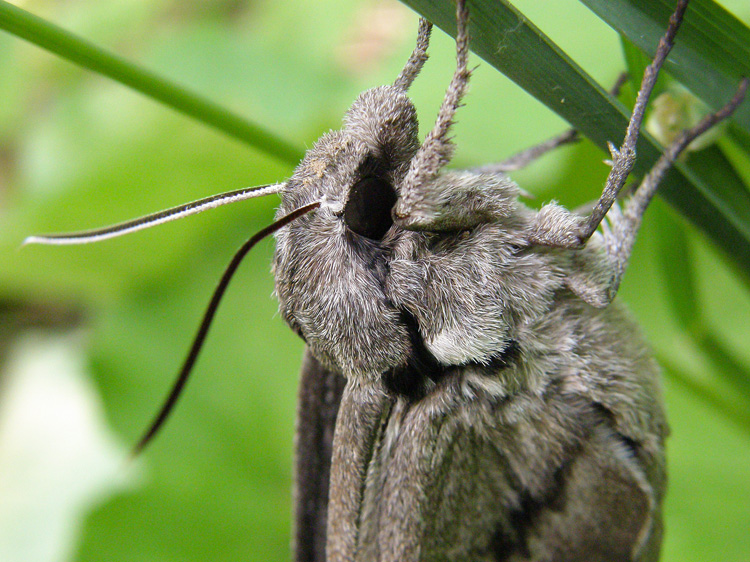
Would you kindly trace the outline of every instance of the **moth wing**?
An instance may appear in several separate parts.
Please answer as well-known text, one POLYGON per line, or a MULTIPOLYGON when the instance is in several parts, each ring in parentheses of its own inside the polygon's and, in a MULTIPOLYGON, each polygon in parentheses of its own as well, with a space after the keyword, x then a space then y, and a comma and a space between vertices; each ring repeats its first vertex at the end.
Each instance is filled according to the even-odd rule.
POLYGON ((660 510, 656 492, 635 460, 609 429, 599 427, 559 474, 559 488, 551 501, 533 512, 532 523, 525 531, 525 542, 533 560, 585 560, 591 562, 634 561, 653 562, 658 559, 662 531, 660 510))
POLYGON ((334 429, 345 381, 342 375, 326 368, 306 349, 302 365, 298 401, 296 438, 295 445, 295 521, 294 562, 325 562, 326 531, 329 485, 334 429))

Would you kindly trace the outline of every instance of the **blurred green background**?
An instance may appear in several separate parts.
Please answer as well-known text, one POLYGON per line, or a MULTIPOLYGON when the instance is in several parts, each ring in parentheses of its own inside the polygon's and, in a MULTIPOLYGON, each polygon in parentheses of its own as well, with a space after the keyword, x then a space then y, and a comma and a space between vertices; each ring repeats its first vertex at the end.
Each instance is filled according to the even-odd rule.
MULTIPOLYGON (((41 358, 42 340, 21 344, 14 320, 6 320, 0 335, 5 364, 0 384, 0 561, 5 562, 47 560, 105 561, 270 560, 290 559, 291 467, 297 375, 303 346, 277 316, 269 268, 273 242, 265 241, 247 258, 226 296, 184 398, 163 433, 135 466, 121 464, 123 456, 152 418, 184 356, 215 283, 238 245, 271 220, 276 199, 249 201, 119 239, 85 247, 19 247, 26 235, 98 227, 223 191, 285 179, 293 169, 108 80, 81 69, 5 33, 0 33, 0 309, 74 311, 83 318, 67 341, 70 367, 102 436, 85 444, 89 432, 53 422, 51 406, 40 407, 36 423, 43 425, 46 411, 59 436, 39 443, 37 457, 11 453, 34 448, 36 434, 12 416, 21 345, 41 358), (43 521, 54 519, 58 534, 49 532, 43 521), (38 481, 56 483, 43 495, 38 481), (64 498, 84 489, 76 501, 64 498), (74 444, 59 452, 66 438, 74 444)), ((245 115, 305 149, 323 132, 338 127, 343 113, 360 90, 393 81, 413 46, 417 16, 396 2, 328 0, 313 2, 144 0, 78 1, 27 0, 16 4, 245 115)), ((650 209, 621 291, 664 367, 664 387, 672 434, 668 444, 670 477, 663 561, 750 560, 750 307, 746 274, 739 276, 701 235, 657 199, 650 209)), ((455 129, 456 166, 494 162, 565 129, 563 122, 488 65, 480 64, 455 129)), ((618 35, 575 0, 513 2, 600 83, 608 87, 624 68, 618 35)), ((558 151, 513 177, 541 203, 553 198, 572 208, 598 197, 607 172, 602 153, 585 142, 558 151)), ((411 90, 425 130, 432 123, 454 65, 454 42, 436 29, 429 62, 411 90)), ((746 23, 750 20, 750 4, 745 0, 720 2, 746 23)), ((59 389, 41 375, 41 389, 59 389)))

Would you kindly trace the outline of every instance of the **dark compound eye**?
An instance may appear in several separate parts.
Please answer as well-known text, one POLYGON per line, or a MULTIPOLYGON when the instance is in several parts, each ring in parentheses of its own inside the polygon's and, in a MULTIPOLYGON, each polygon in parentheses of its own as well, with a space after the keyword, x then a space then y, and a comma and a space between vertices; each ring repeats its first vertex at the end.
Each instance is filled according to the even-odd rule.
POLYGON ((351 188, 348 200, 344 209, 344 220, 349 229, 362 236, 375 240, 381 240, 393 223, 391 211, 397 200, 396 192, 389 182, 375 176, 367 176, 356 182, 351 188))

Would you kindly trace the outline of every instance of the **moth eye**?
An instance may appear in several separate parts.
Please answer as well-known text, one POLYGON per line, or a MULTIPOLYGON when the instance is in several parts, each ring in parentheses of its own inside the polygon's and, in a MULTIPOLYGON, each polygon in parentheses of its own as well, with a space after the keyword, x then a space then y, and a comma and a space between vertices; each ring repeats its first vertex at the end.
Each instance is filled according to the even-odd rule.
POLYGON ((396 192, 389 182, 375 176, 368 176, 359 180, 351 187, 348 200, 344 209, 344 220, 348 228, 359 235, 375 240, 381 240, 393 223, 391 211, 397 200, 396 192))

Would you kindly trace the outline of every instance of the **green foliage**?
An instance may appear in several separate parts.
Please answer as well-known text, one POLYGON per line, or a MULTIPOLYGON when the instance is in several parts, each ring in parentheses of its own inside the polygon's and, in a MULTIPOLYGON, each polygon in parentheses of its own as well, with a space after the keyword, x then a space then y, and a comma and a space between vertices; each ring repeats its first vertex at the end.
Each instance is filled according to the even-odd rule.
POLYGON ((58 27, 4 1, 0 1, 0 25, 5 31, 24 39, 82 67, 113 79, 155 100, 184 113, 248 144, 258 146, 271 155, 294 164, 302 155, 297 148, 241 117, 226 110, 220 106, 163 78, 102 49, 58 27))
MULTIPOLYGON (((134 443, 156 409, 183 357, 215 282, 237 246, 272 218, 274 201, 250 201, 99 245, 67 248, 17 247, 27 234, 97 227, 221 191, 276 181, 290 175, 290 163, 274 160, 263 135, 247 146, 109 80, 76 67, 7 34, 0 34, 0 295, 3 299, 76 305, 87 310, 89 365, 110 423, 126 443, 134 443)), ((657 199, 650 209, 621 293, 639 320, 665 370, 666 395, 672 428, 664 561, 742 560, 750 557, 747 535, 750 446, 750 371, 749 218, 747 183, 750 178, 746 103, 740 120, 717 145, 691 156, 665 190, 665 199, 700 229, 657 199)), ((291 462, 296 376, 303 346, 276 316, 269 265, 273 243, 267 242, 248 257, 221 308, 186 395, 166 429, 143 458, 141 484, 101 505, 87 517, 75 560, 288 560, 291 512, 291 462)), ((273 137, 293 139, 300 152, 325 131, 339 126, 341 115, 360 90, 392 81, 411 49, 417 17, 396 6, 386 21, 385 36, 366 42, 384 4, 343 1, 251 3, 156 0, 85 1, 74 3, 27 3, 28 10, 61 26, 60 36, 75 48, 75 34, 131 62, 131 75, 185 85, 232 119, 245 114, 273 137)), ((618 35, 582 5, 598 10, 599 2, 566 0, 554 2, 478 0, 472 2, 474 45, 483 57, 455 131, 458 165, 474 165, 500 159, 564 129, 564 122, 490 66, 494 64, 601 145, 618 139, 625 120, 623 106, 602 93, 625 67, 618 35), (508 29, 495 27, 498 15, 506 14, 508 29)), ((710 104, 722 103, 748 59, 748 29, 706 0, 692 0, 690 25, 677 43, 695 41, 705 57, 697 68, 688 58, 675 75, 710 104), (698 87, 718 81, 722 87, 703 95, 698 87), (709 81, 701 71, 707 65, 720 74, 709 81)), ((607 171, 603 152, 588 140, 556 152, 513 177, 541 203, 553 197, 572 208, 598 197, 607 171)), ((429 63, 411 91, 425 128, 431 124, 453 68, 453 41, 436 29, 429 63)), ((602 4, 628 12, 612 21, 641 48, 655 43, 668 0, 611 0, 602 4)), ((407 1, 451 29, 452 2, 407 1)), ((741 20, 750 22, 750 9, 743 0, 721 2, 741 20)), ((178 106, 167 89, 160 102, 178 106)), ((644 162, 656 156, 653 148, 644 147, 644 162)), ((1 19, 16 10, 1 3, 1 19)), ((631 51, 627 65, 636 69, 638 57, 631 51)), ((191 116, 211 124, 200 110, 191 116)))

